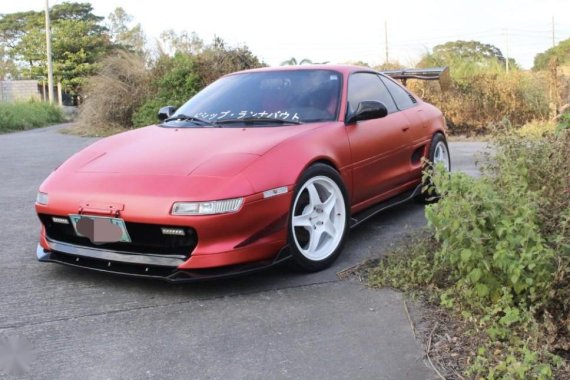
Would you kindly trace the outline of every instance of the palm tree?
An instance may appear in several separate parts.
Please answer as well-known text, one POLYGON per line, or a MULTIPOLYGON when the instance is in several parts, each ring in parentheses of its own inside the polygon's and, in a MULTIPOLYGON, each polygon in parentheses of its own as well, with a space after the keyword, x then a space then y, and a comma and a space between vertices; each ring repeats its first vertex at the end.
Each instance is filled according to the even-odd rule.
POLYGON ((288 65, 296 65, 311 64, 313 63, 312 60, 308 59, 302 59, 299 63, 295 57, 291 57, 291 58, 282 62, 281 61, 281 66, 288 65))

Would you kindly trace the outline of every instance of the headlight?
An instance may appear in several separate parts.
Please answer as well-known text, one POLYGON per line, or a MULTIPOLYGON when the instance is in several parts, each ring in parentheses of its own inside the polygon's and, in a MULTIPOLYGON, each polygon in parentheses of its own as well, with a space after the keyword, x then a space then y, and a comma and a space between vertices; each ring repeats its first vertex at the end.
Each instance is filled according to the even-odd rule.
POLYGON ((237 198, 233 199, 221 200, 216 201, 196 202, 178 202, 174 203, 171 213, 173 215, 208 215, 228 213, 235 212, 239 210, 243 203, 243 198, 237 198))
POLYGON ((47 193, 39 192, 37 194, 36 201, 38 204, 47 205, 48 203, 48 195, 47 193))

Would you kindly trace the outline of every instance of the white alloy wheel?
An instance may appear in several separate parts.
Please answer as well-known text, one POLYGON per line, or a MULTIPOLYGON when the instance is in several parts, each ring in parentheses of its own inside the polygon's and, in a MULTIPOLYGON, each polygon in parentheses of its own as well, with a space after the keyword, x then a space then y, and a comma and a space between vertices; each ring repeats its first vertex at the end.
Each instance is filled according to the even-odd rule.
POLYGON ((320 261, 325 260, 335 253, 341 242, 345 232, 347 220, 345 200, 342 192, 337 183, 327 176, 315 176, 306 181, 296 194, 292 211, 291 232, 294 243, 299 252, 307 259, 311 261, 320 261))
POLYGON ((450 164, 449 153, 445 142, 443 141, 438 141, 436 145, 434 150, 433 161, 434 165, 438 165, 439 163, 443 164, 447 172, 448 171, 450 170, 450 164))

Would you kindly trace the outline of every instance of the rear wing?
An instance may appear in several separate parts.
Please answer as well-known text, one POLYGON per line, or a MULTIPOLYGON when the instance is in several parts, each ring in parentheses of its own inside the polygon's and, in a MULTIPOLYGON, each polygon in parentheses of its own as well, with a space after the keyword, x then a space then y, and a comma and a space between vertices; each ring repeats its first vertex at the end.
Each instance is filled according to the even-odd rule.
POLYGON ((392 70, 382 71, 382 73, 395 79, 400 79, 405 86, 408 79, 431 80, 438 80, 442 89, 445 90, 449 87, 451 83, 449 69, 448 67, 436 67, 434 68, 418 69, 414 69, 392 70))

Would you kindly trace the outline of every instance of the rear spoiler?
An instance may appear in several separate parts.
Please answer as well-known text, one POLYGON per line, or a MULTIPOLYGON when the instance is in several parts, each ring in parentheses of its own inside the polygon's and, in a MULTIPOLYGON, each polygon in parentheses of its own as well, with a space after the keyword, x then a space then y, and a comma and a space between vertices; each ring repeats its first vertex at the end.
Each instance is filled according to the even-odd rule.
POLYGON ((448 67, 436 67, 434 68, 418 69, 414 69, 392 70, 382 71, 382 73, 395 79, 400 79, 405 86, 408 79, 431 80, 438 80, 442 89, 445 90, 449 87, 451 83, 449 69, 448 67))

